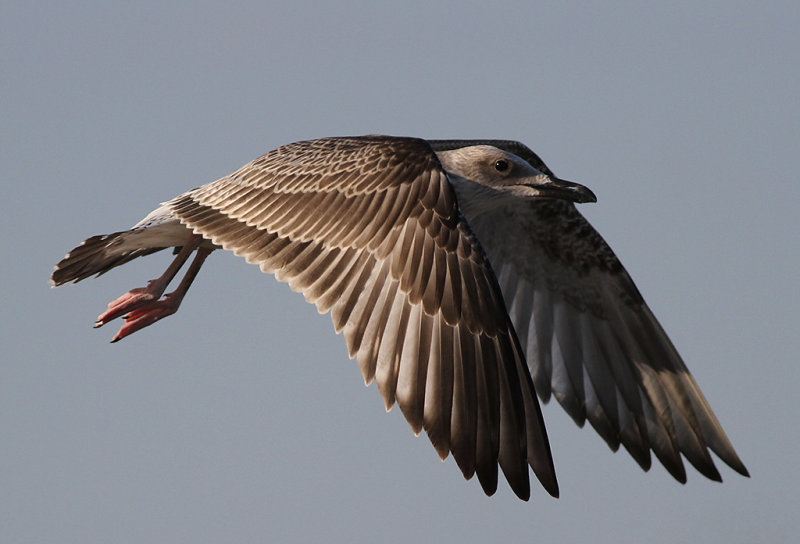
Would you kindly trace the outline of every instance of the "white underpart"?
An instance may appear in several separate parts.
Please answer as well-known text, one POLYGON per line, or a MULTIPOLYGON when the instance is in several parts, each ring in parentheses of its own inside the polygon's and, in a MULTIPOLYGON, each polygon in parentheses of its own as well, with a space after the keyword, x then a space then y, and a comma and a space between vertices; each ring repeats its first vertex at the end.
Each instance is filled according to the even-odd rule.
MULTIPOLYGON (((180 222, 170 209, 163 203, 135 225, 120 238, 120 245, 116 247, 114 251, 124 251, 145 248, 176 247, 185 244, 192 231, 180 222)), ((217 248, 208 241, 202 246, 210 248, 217 248)))

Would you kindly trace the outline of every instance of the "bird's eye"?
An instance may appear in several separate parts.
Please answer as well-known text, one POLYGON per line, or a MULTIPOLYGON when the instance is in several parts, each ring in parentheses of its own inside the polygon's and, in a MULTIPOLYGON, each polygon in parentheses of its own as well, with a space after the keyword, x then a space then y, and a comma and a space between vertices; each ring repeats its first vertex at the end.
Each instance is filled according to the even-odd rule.
POLYGON ((503 172, 509 169, 509 165, 508 161, 501 159, 496 161, 494 165, 495 169, 499 172, 503 172))

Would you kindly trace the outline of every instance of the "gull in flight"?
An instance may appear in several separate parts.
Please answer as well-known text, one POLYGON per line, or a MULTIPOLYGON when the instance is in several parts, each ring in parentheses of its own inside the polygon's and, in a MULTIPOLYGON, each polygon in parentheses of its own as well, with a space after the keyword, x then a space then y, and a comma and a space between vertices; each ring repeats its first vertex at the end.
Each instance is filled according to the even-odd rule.
POLYGON ((375 381, 388 411, 396 402, 416 435, 424 429, 442 460, 451 454, 467 480, 476 474, 487 496, 496 492, 499 466, 516 495, 525 500, 530 497, 529 466, 550 495, 559 496, 556 475, 537 396, 546 403, 553 395, 579 426, 588 421, 615 452, 621 444, 645 471, 651 467, 651 451, 678 482, 687 481, 682 455, 706 478, 722 481, 709 450, 741 475, 749 475, 691 374, 611 248, 573 205, 597 200, 587 187, 557 178, 535 153, 519 142, 502 140, 429 140, 383 136, 325 138, 294 143, 276 149, 216 181, 191 190, 161 205, 130 230, 88 238, 57 264, 50 280, 56 286, 98 275, 138 257, 171 247, 178 254, 163 275, 117 298, 95 322, 98 327, 120 317, 125 321, 112 341, 117 341, 175 312, 209 253, 220 248, 234 252, 304 295, 322 313, 330 313, 336 333, 343 333, 350 357, 356 359, 367 384, 375 381), (193 252, 195 256, 177 288, 164 296, 165 289, 193 252))

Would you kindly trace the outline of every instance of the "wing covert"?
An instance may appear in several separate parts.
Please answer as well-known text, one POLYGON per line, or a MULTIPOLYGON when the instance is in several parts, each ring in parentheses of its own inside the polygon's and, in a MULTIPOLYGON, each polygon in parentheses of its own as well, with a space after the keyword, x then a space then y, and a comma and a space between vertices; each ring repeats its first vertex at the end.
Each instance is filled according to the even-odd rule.
POLYGON ((323 313, 330 312, 336 332, 343 332, 350 356, 356 358, 366 383, 376 382, 388 410, 396 401, 416 434, 424 428, 442 459, 451 453, 467 479, 475 472, 488 495, 496 489, 498 462, 516 494, 525 499, 529 496, 528 464, 551 494, 558 494, 552 460, 532 382, 511 325, 497 281, 476 238, 472 235, 459 213, 452 188, 434 153, 424 140, 377 136, 315 140, 287 145, 270 152, 223 179, 187 192, 167 203, 180 222, 225 249, 230 250, 299 291, 323 313))
MULTIPOLYGON (((559 200, 537 200, 508 205, 466 220, 482 243, 497 276, 511 318, 526 355, 538 394, 546 403, 551 393, 581 427, 587 419, 615 452, 621 443, 645 470, 650 469, 650 449, 674 477, 683 483, 686 479, 681 453, 704 475, 717 481, 721 478, 708 452, 709 448, 738 473, 749 475, 685 364, 615 254, 598 233, 570 202, 559 200)), ((519 142, 503 140, 431 140, 432 148, 437 151, 478 144, 491 145, 513 153, 547 174, 554 175, 535 153, 519 142)))

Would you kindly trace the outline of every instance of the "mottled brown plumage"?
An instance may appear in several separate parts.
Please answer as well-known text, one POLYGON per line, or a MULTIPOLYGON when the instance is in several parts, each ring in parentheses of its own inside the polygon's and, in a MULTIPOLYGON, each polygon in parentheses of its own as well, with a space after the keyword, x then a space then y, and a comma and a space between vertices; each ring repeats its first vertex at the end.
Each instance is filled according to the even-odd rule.
MULTIPOLYGON (((451 453, 467 479, 476 473, 487 495, 496 491, 498 463, 518 497, 529 498, 528 465, 551 495, 559 492, 534 386, 545 402, 552 392, 579 425, 588 420, 615 451, 622 443, 645 470, 649 468, 651 449, 677 479, 685 482, 681 453, 708 478, 720 479, 708 447, 739 473, 747 473, 690 374, 613 252, 571 203, 595 198, 588 189, 558 179, 531 150, 518 142, 495 140, 426 141, 417 139, 369 136, 296 142, 272 151, 223 178, 185 193, 164 204, 129 231, 88 239, 58 264, 51 279, 55 285, 80 280, 161 248, 186 245, 193 233, 203 253, 219 247, 230 250, 299 291, 324 314, 330 312, 336 332, 343 332, 350 356, 356 358, 366 383, 375 381, 388 409, 397 402, 416 434, 424 429, 442 459, 451 453)), ((150 322, 161 318, 156 306, 134 306, 124 336, 148 324, 135 321, 151 311, 150 322)), ((115 303, 123 309, 132 304, 129 293, 115 303)))

